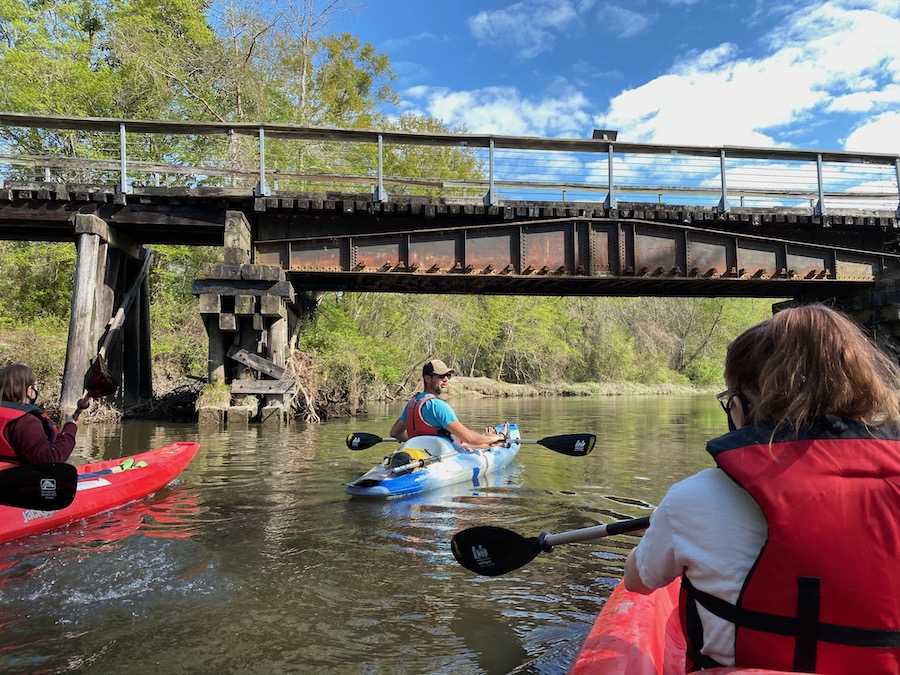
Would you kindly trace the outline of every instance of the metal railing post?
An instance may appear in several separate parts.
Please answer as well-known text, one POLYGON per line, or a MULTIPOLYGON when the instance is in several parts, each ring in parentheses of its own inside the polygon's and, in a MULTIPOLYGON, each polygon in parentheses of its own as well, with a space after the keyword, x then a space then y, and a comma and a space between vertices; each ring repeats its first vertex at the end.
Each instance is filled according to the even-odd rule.
POLYGON ((814 209, 814 215, 825 216, 826 210, 824 199, 824 190, 822 164, 822 154, 817 154, 817 172, 818 194, 818 201, 814 209))
POLYGON ((260 160, 259 171, 259 181, 253 192, 255 196, 267 196, 272 193, 265 179, 265 134, 264 127, 260 124, 259 131, 259 156, 260 160))
POLYGON ((117 192, 121 194, 133 194, 133 187, 128 183, 127 174, 126 141, 126 132, 125 123, 121 122, 119 125, 120 149, 120 176, 119 183, 117 187, 117 192))
POLYGON ((614 195, 613 159, 613 144, 609 143, 607 147, 608 161, 608 193, 604 201, 604 207, 611 210, 617 208, 617 201, 614 195))
POLYGON ((900 219, 900 157, 895 162, 895 169, 898 191, 898 206, 895 214, 898 219, 900 219))
POLYGON ((389 199, 383 183, 383 135, 378 133, 377 150, 377 183, 372 196, 373 202, 385 202, 389 199))
POLYGON ((494 140, 492 137, 489 142, 489 189, 483 200, 484 204, 488 206, 492 206, 498 204, 494 191, 494 140))
POLYGON ((720 150, 720 164, 721 186, 721 197, 716 210, 720 213, 728 213, 731 209, 727 196, 726 172, 725 163, 725 151, 724 148, 720 150))

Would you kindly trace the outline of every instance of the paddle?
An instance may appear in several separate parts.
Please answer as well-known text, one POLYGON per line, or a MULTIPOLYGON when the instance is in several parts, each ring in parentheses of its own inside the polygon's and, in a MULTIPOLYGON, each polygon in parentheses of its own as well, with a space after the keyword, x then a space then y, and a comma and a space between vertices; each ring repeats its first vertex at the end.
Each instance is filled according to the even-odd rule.
POLYGON ((93 361, 85 376, 84 383, 85 394, 78 404, 73 416, 76 421, 83 410, 87 409, 92 398, 112 395, 118 389, 118 381, 112 376, 107 367, 103 355, 103 348, 93 361))
POLYGON ((582 541, 646 529, 649 525, 650 517, 637 518, 555 534, 544 532, 538 537, 526 538, 512 531, 492 526, 478 526, 460 531, 452 537, 451 548, 455 559, 464 567, 478 574, 486 576, 499 576, 525 566, 541 552, 549 552, 557 545, 582 541))
POLYGON ((71 504, 75 497, 77 481, 77 470, 74 465, 58 462, 19 465, 0 471, 0 504, 25 509, 48 511, 61 509, 71 504))
MULTIPOLYGON (((540 440, 518 439, 509 439, 509 443, 526 444, 537 444, 559 453, 574 456, 584 456, 590 453, 596 443, 596 436, 592 434, 566 434, 556 436, 546 437, 540 440)), ((362 432, 348 434, 346 441, 347 447, 352 450, 364 450, 384 441, 397 441, 392 438, 383 438, 376 435, 362 432)))

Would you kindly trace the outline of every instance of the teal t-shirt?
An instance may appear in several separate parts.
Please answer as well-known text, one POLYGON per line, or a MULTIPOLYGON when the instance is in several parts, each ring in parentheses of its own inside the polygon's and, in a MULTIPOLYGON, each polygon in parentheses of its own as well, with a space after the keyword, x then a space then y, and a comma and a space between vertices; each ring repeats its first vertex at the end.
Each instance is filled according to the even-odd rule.
MULTIPOLYGON (((446 429, 447 426, 458 419, 452 408, 446 401, 433 397, 424 403, 422 410, 422 417, 426 423, 438 429, 446 429)), ((409 404, 403 410, 400 419, 405 423, 409 404)), ((428 394, 419 391, 416 396, 416 400, 419 400, 428 394)))

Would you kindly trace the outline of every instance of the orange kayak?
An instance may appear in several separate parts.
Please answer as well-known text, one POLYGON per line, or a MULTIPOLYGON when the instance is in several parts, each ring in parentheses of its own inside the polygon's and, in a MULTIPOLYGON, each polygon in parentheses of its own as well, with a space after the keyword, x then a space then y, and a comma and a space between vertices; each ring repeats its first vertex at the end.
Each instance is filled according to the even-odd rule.
MULTIPOLYGON (((646 596, 627 591, 621 581, 611 595, 568 671, 570 675, 685 675, 685 642, 678 617, 678 600, 681 583, 680 579, 646 596)), ((702 670, 704 674, 716 675, 735 674, 772 674, 785 672, 779 671, 727 667, 702 670)))

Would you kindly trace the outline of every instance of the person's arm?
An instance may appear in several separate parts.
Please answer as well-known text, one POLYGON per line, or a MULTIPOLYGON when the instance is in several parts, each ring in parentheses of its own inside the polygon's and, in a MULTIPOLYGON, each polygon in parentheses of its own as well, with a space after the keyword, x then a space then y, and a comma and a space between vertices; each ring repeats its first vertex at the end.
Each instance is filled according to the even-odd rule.
POLYGON ((401 442, 408 440, 408 435, 405 426, 405 421, 401 418, 395 422, 390 431, 390 436, 401 442))
POLYGON ((641 594, 647 594, 652 593, 655 589, 647 587, 641 579, 637 568, 636 555, 636 549, 632 549, 629 553, 626 559, 624 574, 624 585, 627 590, 641 594))
POLYGON ((6 427, 7 437, 12 447, 16 449, 20 456, 29 463, 50 462, 65 462, 69 457, 74 449, 77 426, 71 414, 66 416, 66 421, 61 431, 53 442, 48 439, 41 421, 33 415, 27 414, 15 420, 6 427))
POLYGON ((405 428, 407 415, 411 401, 404 406, 404 407, 399 418, 394 423, 390 431, 390 436, 401 442, 406 442, 409 438, 408 434, 405 428))
POLYGON ((506 440, 505 434, 495 433, 490 435, 478 433, 468 428, 457 419, 446 426, 446 429, 452 433, 457 438, 461 445, 470 449, 486 448, 506 440))

